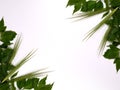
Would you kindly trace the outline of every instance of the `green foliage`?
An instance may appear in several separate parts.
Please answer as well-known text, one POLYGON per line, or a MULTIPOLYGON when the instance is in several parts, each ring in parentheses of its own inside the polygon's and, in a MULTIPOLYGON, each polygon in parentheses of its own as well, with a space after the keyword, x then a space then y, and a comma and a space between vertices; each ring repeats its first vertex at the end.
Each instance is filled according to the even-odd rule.
POLYGON ((39 80, 38 78, 26 79, 21 80, 17 82, 17 85, 19 89, 28 89, 41 90, 51 90, 53 85, 54 84, 46 84, 46 81, 47 77, 42 78, 44 79, 39 80))
POLYGON ((89 0, 90 1, 82 0, 69 0, 67 6, 69 6, 73 5, 74 7, 73 13, 74 13, 80 10, 80 11, 85 12, 92 11, 96 11, 103 8, 103 3, 101 1, 89 0))
POLYGON ((119 58, 119 48, 115 47, 117 46, 111 45, 110 44, 110 49, 107 50, 104 55, 105 58, 112 59, 119 58))
POLYGON ((19 90, 23 89, 21 90, 27 89, 32 90, 30 89, 35 90, 51 90, 53 85, 54 84, 47 84, 46 81, 47 77, 46 77, 42 79, 41 80, 38 76, 42 74, 43 75, 48 72, 44 72, 41 70, 36 71, 28 73, 24 75, 18 76, 17 75, 19 72, 19 68, 30 59, 31 59, 31 58, 35 52, 33 49, 28 55, 27 55, 22 59, 21 60, 17 65, 13 65, 12 62, 14 61, 14 57, 15 57, 21 42, 21 38, 19 35, 14 45, 13 42, 14 38, 16 37, 17 33, 11 30, 6 30, 6 26, 4 25, 4 21, 3 17, 0 21, 0 90, 19 90), (11 45, 13 44, 13 48, 11 45))
POLYGON ((3 17, 0 22, 0 32, 4 32, 6 29, 6 25, 5 27, 3 17))
POLYGON ((100 53, 102 53, 107 42, 109 44, 109 48, 107 49, 103 55, 106 58, 112 60, 114 60, 114 64, 116 65, 116 70, 119 71, 120 69, 120 46, 119 48, 120 42, 120 0, 68 0, 67 6, 73 6, 74 8, 73 13, 79 12, 81 13, 76 16, 73 17, 76 19, 78 19, 90 17, 98 14, 103 14, 102 19, 102 21, 91 30, 89 31, 87 37, 86 35, 85 39, 89 39, 95 32, 97 32, 101 26, 106 25, 108 26, 108 29, 106 29, 106 33, 105 33, 100 45, 100 53))
POLYGON ((114 63, 116 66, 116 67, 117 72, 120 68, 120 58, 116 58, 114 61, 114 63))

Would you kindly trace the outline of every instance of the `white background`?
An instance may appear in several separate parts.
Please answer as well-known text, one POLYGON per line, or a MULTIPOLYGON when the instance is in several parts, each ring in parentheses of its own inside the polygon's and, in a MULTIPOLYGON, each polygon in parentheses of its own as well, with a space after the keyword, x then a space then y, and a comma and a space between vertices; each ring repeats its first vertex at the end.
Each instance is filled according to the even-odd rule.
POLYGON ((93 27, 100 21, 101 17, 100 15, 93 18, 85 19, 79 22, 71 22, 74 20, 67 19, 72 16, 72 12, 73 8, 71 7, 66 8, 67 0, 0 0, 0 18, 4 17, 6 25, 8 26, 7 29, 14 30, 20 34, 21 32, 22 34, 23 40, 17 56, 14 63, 16 62, 17 63, 19 59, 20 58, 24 57, 30 50, 38 48, 38 50, 35 57, 32 59, 21 68, 20 71, 21 74, 34 70, 40 69, 46 67, 47 67, 54 72, 48 74, 48 83, 50 83, 54 82, 54 85, 52 90, 120 90, 120 85, 119 87, 120 79, 120 74, 116 72, 115 67, 112 63, 114 62, 105 59, 102 57, 98 56, 98 50, 99 44, 105 29, 104 27, 89 40, 86 42, 81 42, 84 37, 85 33, 93 27))

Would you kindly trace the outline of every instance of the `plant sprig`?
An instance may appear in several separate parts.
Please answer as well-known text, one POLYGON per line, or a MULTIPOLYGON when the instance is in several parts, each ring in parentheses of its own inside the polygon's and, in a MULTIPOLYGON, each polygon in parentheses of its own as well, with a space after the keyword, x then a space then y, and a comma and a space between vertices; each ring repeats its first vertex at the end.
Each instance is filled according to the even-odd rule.
POLYGON ((88 38, 88 39, 93 35, 94 35, 97 30, 99 30, 100 27, 104 25, 107 25, 108 27, 104 36, 103 39, 102 39, 99 47, 100 53, 104 50, 104 48, 109 41, 109 43, 108 48, 103 55, 106 58, 110 60, 114 60, 114 63, 116 66, 117 73, 120 69, 120 47, 119 49, 120 41, 120 0, 68 0, 67 6, 74 6, 73 14, 77 12, 77 13, 81 13, 76 16, 73 17, 77 19, 77 20, 81 20, 81 18, 86 18, 99 14, 103 14, 102 18, 104 18, 104 19, 90 31, 89 30, 87 37, 86 35, 85 39, 88 38))
POLYGON ((30 52, 22 59, 21 60, 18 64, 14 65, 13 66, 14 59, 17 53, 22 40, 21 41, 21 37, 19 34, 16 40, 15 44, 14 44, 13 43, 13 41, 17 35, 18 34, 14 31, 10 30, 6 30, 7 27, 4 25, 4 21, 3 17, 0 21, 0 90, 22 90, 26 89, 33 90, 51 90, 53 85, 53 83, 51 84, 47 84, 46 82, 47 76, 41 79, 39 77, 44 75, 45 76, 48 72, 49 71, 45 71, 42 69, 28 73, 24 74, 25 75, 17 76, 17 75, 19 72, 19 68, 24 65, 27 61, 31 59, 36 51, 37 50, 33 50, 30 52), (14 46, 12 47, 11 48, 12 43, 14 46))

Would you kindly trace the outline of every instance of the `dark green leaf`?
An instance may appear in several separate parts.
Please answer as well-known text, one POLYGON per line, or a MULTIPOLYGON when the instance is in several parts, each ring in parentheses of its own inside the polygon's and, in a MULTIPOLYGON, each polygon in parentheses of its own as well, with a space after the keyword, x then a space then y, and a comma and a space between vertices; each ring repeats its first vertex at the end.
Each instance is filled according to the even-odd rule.
POLYGON ((2 18, 0 22, 0 32, 4 32, 6 30, 6 26, 4 26, 4 19, 2 18))
POLYGON ((1 37, 1 41, 6 42, 4 43, 12 41, 15 37, 16 36, 16 32, 12 31, 6 31, 2 33, 1 37))
POLYGON ((114 63, 116 66, 116 70, 119 71, 120 69, 120 58, 116 58, 114 62, 114 63))
POLYGON ((112 45, 113 44, 115 46, 116 46, 120 45, 120 42, 113 41, 112 45))
POLYGON ((39 85, 45 85, 46 83, 47 76, 45 77, 39 81, 39 85))
POLYGON ((38 84, 39 80, 38 78, 33 78, 26 80, 26 85, 25 83, 24 89, 29 89, 36 88, 38 84))
POLYGON ((79 9, 80 11, 81 5, 82 4, 76 3, 74 7, 74 9, 73 13, 77 12, 79 9))
POLYGON ((2 81, 8 73, 7 74, 8 68, 6 64, 2 64, 1 62, 0 69, 0 81, 2 81))
POLYGON ((22 79, 24 80, 17 81, 17 85, 19 89, 21 89, 25 86, 26 82, 26 79, 22 79))
POLYGON ((102 1, 98 1, 95 5, 95 9, 94 10, 96 11, 102 9, 103 9, 103 5, 102 1))
POLYGON ((0 90, 11 90, 9 88, 9 84, 6 82, 4 83, 0 83, 0 90))
POLYGON ((119 7, 120 5, 120 0, 110 0, 110 3, 113 8, 119 7))
POLYGON ((75 5, 75 4, 80 2, 82 0, 69 0, 67 4, 67 6, 75 5))
POLYGON ((46 82, 47 76, 45 77, 39 81, 38 85, 37 90, 51 90, 53 85, 54 84, 46 84, 46 82))
POLYGON ((87 4, 87 11, 92 11, 96 6, 96 1, 88 1, 87 4))
POLYGON ((109 49, 105 52, 104 57, 110 59, 114 59, 119 57, 119 50, 116 46, 112 46, 111 44, 110 48, 111 49, 109 49))
POLYGON ((111 28, 111 29, 108 36, 107 40, 109 41, 113 41, 117 39, 116 36, 119 31, 119 29, 114 27, 115 28, 111 28))
POLYGON ((91 11, 95 11, 103 9, 103 3, 101 1, 95 2, 97 1, 89 1, 85 2, 82 6, 81 11, 86 12, 91 11))
POLYGON ((83 12, 87 12, 88 6, 87 7, 87 2, 86 2, 82 5, 81 10, 83 12))
POLYGON ((24 86, 24 89, 32 89, 34 84, 33 81, 35 79, 29 79, 27 80, 26 81, 26 82, 24 86))
POLYGON ((40 88, 37 90, 51 90, 53 85, 54 84, 49 84, 42 87, 38 87, 40 88))
POLYGON ((37 88, 39 80, 39 78, 33 78, 33 84, 34 82, 33 87, 36 88, 37 88))
POLYGON ((3 51, 0 57, 1 57, 1 61, 2 63, 5 62, 9 62, 10 59, 12 55, 13 51, 12 49, 8 48, 4 50, 3 51))

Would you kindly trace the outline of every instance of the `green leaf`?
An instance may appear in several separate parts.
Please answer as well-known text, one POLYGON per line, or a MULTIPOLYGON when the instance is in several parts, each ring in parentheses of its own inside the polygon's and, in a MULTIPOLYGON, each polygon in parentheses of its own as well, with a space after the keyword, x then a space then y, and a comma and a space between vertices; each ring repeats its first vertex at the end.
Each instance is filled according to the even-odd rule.
POLYGON ((110 49, 107 50, 104 55, 105 58, 112 59, 119 58, 119 51, 120 49, 115 46, 111 45, 110 44, 110 49))
POLYGON ((7 74, 8 68, 6 64, 1 63, 0 68, 0 81, 2 81, 5 77, 7 74))
MULTIPOLYGON (((32 78, 27 80, 26 81, 26 85, 25 83, 24 89, 30 89, 34 88, 34 83, 35 85, 34 81, 34 78, 32 78)), ((36 84, 37 84, 37 83, 36 82, 36 84)))
POLYGON ((110 32, 109 32, 107 40, 111 42, 118 39, 116 37, 117 35, 119 31, 120 33, 119 28, 113 27, 115 28, 111 28, 110 32))
POLYGON ((9 88, 9 84, 6 82, 4 83, 0 83, 0 90, 11 90, 9 88))
POLYGON ((95 9, 94 10, 96 11, 102 9, 103 9, 103 5, 102 1, 99 0, 95 5, 95 9))
POLYGON ((1 36, 1 41, 6 42, 4 43, 12 41, 15 37, 16 36, 16 32, 12 31, 6 31, 2 33, 1 36))
POLYGON ((33 84, 34 82, 33 87, 36 88, 38 87, 39 78, 33 78, 32 80, 33 84))
POLYGON ((82 5, 81 11, 83 12, 94 11, 95 11, 103 9, 103 3, 101 1, 95 2, 97 1, 88 1, 86 2, 82 5))
POLYGON ((6 26, 4 26, 4 21, 3 17, 0 21, 0 32, 4 32, 6 30, 6 26))
POLYGON ((120 0, 110 0, 110 3, 113 8, 119 7, 120 5, 120 0))
POLYGON ((54 84, 46 84, 46 82, 47 76, 45 77, 39 81, 38 86, 38 90, 51 90, 53 85, 54 84))
POLYGON ((51 90, 53 85, 54 84, 49 84, 42 87, 38 87, 40 88, 36 90, 51 90))
POLYGON ((30 79, 27 78, 17 81, 17 86, 19 89, 23 89, 21 88, 26 89, 32 89, 37 87, 38 85, 39 79, 37 78, 32 78, 30 79))
POLYGON ((45 85, 46 83, 47 76, 45 77, 44 78, 40 80, 39 85, 45 85))
POLYGON ((77 3, 76 3, 74 7, 74 9, 73 14, 79 10, 80 10, 81 6, 81 4, 77 3))
POLYGON ((2 55, 0 57, 1 57, 1 61, 0 62, 4 63, 7 62, 8 63, 12 55, 13 51, 11 48, 8 48, 2 51, 2 55))
POLYGON ((87 11, 92 11, 96 6, 96 1, 88 1, 87 4, 87 8, 88 6, 87 11))
POLYGON ((24 80, 17 81, 17 87, 20 89, 22 89, 26 83, 26 79, 22 79, 24 80))
POLYGON ((87 2, 86 2, 82 5, 81 10, 83 12, 87 12, 88 6, 87 7, 87 2))
POLYGON ((120 69, 120 58, 116 58, 114 62, 114 63, 116 66, 117 73, 120 69))
POLYGON ((83 5, 85 5, 86 1, 87 0, 69 0, 67 4, 67 6, 72 6, 73 4, 74 7, 73 14, 79 10, 80 10, 83 5))
POLYGON ((75 5, 77 3, 81 2, 81 0, 69 0, 67 4, 67 6, 75 5))

